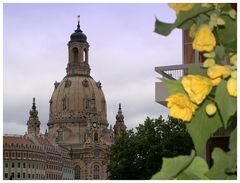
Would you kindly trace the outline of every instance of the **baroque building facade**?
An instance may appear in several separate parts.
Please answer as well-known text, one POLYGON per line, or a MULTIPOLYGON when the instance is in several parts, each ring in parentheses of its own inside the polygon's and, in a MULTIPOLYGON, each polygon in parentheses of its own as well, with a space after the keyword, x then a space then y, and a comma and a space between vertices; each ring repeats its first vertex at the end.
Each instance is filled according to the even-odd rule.
MULTIPOLYGON (((85 180, 98 179, 108 179, 107 167, 110 160, 110 148, 116 138, 122 134, 125 130, 124 117, 121 110, 121 105, 119 105, 119 110, 116 116, 116 122, 113 130, 107 120, 107 110, 105 98, 100 81, 96 82, 90 75, 89 56, 89 44, 87 41, 87 37, 80 28, 80 21, 78 20, 77 28, 73 34, 71 34, 68 44, 68 62, 66 70, 66 75, 61 82, 55 82, 53 93, 49 102, 50 104, 48 127, 48 131, 44 135, 40 134, 40 124, 34 98, 32 109, 27 123, 28 129, 28 133, 24 136, 18 138, 25 139, 26 143, 32 143, 42 149, 45 159, 51 154, 46 147, 54 147, 59 154, 52 158, 56 161, 45 162, 44 167, 44 173, 39 177, 42 179, 81 179, 85 180), (48 171, 51 166, 55 167, 54 171, 48 171)), ((4 171, 5 179, 9 179, 13 172, 12 168, 4 171)), ((7 135, 4 139, 4 153, 9 145, 7 135)), ((25 179, 26 175, 21 174, 21 179, 25 179)), ((4 157, 4 163, 8 160, 4 157)), ((33 179, 32 174, 29 179, 33 179)), ((19 173, 15 171, 14 174, 19 173)))

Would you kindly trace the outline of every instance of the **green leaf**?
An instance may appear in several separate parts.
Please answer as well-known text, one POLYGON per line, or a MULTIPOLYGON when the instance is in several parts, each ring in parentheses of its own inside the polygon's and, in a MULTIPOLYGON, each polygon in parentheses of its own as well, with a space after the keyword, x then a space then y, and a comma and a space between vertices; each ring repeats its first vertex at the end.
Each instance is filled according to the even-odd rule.
POLYGON ((221 149, 219 148, 215 148, 212 154, 212 157, 214 162, 213 166, 206 175, 207 176, 211 179, 224 180, 222 179, 231 180, 236 180, 237 178, 237 133, 237 128, 235 128, 232 132, 230 136, 229 145, 230 150, 229 152, 225 152, 221 149))
POLYGON ((185 23, 200 14, 203 13, 210 11, 214 8, 211 7, 211 8, 202 7, 201 4, 195 4, 193 8, 188 11, 184 12, 185 11, 181 11, 177 17, 177 18, 174 23, 165 23, 160 21, 156 18, 155 24, 155 28, 154 32, 165 36, 169 35, 174 28, 180 28, 182 25, 183 27, 184 28, 192 26, 188 23, 185 23))
POLYGON ((197 30, 197 25, 195 23, 191 25, 193 26, 190 27, 189 33, 189 36, 192 38, 194 38, 195 35, 197 30))
POLYGON ((205 24, 208 24, 209 22, 209 16, 206 14, 199 14, 196 18, 196 22, 195 20, 196 24, 196 26, 197 30, 201 25, 205 24))
POLYGON ((180 172, 184 169, 192 162, 195 155, 195 151, 193 150, 192 149, 191 155, 187 156, 183 156, 183 155, 172 158, 163 158, 163 162, 162 166, 161 171, 155 174, 151 179, 156 180, 165 180, 174 179, 178 174, 180 172))
POLYGON ((195 180, 199 179, 205 180, 209 178, 205 176, 205 173, 209 171, 208 166, 206 162, 203 158, 196 156, 189 166, 182 172, 177 176, 177 179, 180 180, 195 180))
POLYGON ((232 116, 236 113, 237 107, 237 97, 230 96, 227 90, 227 81, 223 80, 222 80, 220 84, 217 86, 216 91, 215 100, 217 104, 221 114, 223 121, 225 129, 228 125, 228 122, 231 116, 232 116))
POLYGON ((214 163, 211 169, 206 174, 207 177, 209 177, 209 179, 218 180, 222 180, 235 178, 230 175, 230 178, 228 174, 227 175, 227 170, 236 168, 236 153, 227 152, 229 153, 227 153, 223 151, 223 150, 219 148, 215 148, 212 154, 212 156, 214 163))
POLYGON ((217 59, 218 63, 220 63, 225 55, 225 50, 223 46, 216 46, 215 51, 216 57, 216 61, 217 59))
POLYGON ((156 18, 155 24, 155 28, 154 32, 155 32, 162 35, 166 36, 170 34, 171 31, 175 28, 174 25, 175 24, 161 22, 161 21, 156 18))
POLYGON ((194 64, 190 66, 188 70, 188 74, 192 74, 197 75, 207 76, 207 69, 204 69, 199 66, 199 65, 194 64))
POLYGON ((229 175, 231 176, 228 175, 226 179, 229 180, 237 180, 237 176, 235 175, 229 175))
POLYGON ((174 80, 162 79, 163 83, 165 83, 167 86, 170 93, 171 94, 181 93, 186 94, 184 89, 181 83, 181 80, 174 80))
POLYGON ((221 15, 221 18, 225 21, 225 25, 223 26, 219 26, 217 31, 220 43, 223 44, 224 47, 230 48, 236 50, 237 46, 237 24, 236 20, 231 18, 227 15, 221 15))
POLYGON ((218 110, 214 116, 209 117, 205 111, 206 105, 211 102, 210 100, 206 99, 205 100, 201 105, 196 112, 195 116, 193 117, 191 122, 190 123, 186 123, 186 126, 190 135, 191 136, 198 156, 203 156, 207 141, 210 137, 216 130, 222 126, 221 119, 219 115, 218 110))
POLYGON ((229 147, 232 152, 237 151, 237 128, 235 128, 231 133, 229 143, 230 141, 229 146, 229 147))

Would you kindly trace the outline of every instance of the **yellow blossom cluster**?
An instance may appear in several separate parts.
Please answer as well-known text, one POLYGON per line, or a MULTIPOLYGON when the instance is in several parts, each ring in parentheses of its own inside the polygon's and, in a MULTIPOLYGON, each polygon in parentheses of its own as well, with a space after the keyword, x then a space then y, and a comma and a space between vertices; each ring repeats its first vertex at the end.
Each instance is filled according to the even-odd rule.
POLYGON ((208 51, 208 52, 212 51, 215 47, 216 45, 216 41, 215 37, 210 28, 209 25, 205 24, 204 24, 200 26, 194 38, 193 43, 192 45, 193 49, 197 50, 201 52, 204 51, 208 51))
POLYGON ((212 88, 212 84, 210 80, 206 77, 205 77, 198 75, 186 75, 188 76, 184 76, 182 80, 182 84, 184 88, 184 89, 188 94, 192 102, 196 103, 197 104, 201 104, 202 102, 210 92, 212 88))
POLYGON ((201 104, 206 97, 210 92, 212 89, 212 84, 210 79, 209 78, 198 75, 186 75, 188 76, 184 76, 181 82, 183 86, 185 91, 187 92, 188 96, 183 94, 178 93, 180 94, 172 95, 165 100, 169 103, 167 105, 170 110, 170 116, 181 119, 184 121, 190 121, 195 112, 196 108, 197 110, 197 105, 195 104, 201 104))
MULTIPOLYGON (((202 25, 198 25, 195 23, 190 27, 189 34, 191 38, 193 38, 192 48, 200 52, 205 52, 204 55, 207 59, 203 62, 203 67, 207 68, 207 75, 206 77, 198 75, 187 75, 182 78, 181 83, 186 93, 187 94, 178 93, 168 97, 166 100, 168 102, 167 106, 170 110, 170 116, 181 119, 184 121, 191 121, 192 118, 197 108, 205 99, 209 95, 213 88, 219 85, 223 79, 227 81, 227 90, 230 96, 237 97, 237 53, 230 52, 228 56, 230 65, 220 65, 215 63, 215 58, 217 53, 216 48, 217 41, 213 32, 214 27, 225 24, 225 21, 217 14, 211 14, 210 20, 208 24, 206 22, 202 25)), ((169 7, 175 10, 177 16, 182 11, 189 11, 194 7, 194 3, 169 3, 169 7)), ((215 114, 217 110, 214 99, 210 99, 213 101, 207 105, 205 109, 207 114, 211 116, 215 114)), ((203 7, 211 7, 211 4, 203 4, 203 7)), ((236 18, 235 17, 232 11, 232 16, 232 18, 236 18)))
POLYGON ((212 65, 214 66, 209 67, 207 73, 209 77, 210 78, 213 85, 213 86, 217 86, 221 81, 221 78, 230 74, 230 71, 228 67, 226 66, 219 65, 217 64, 212 65))
POLYGON ((166 100, 168 103, 167 105, 170 109, 170 116, 181 119, 184 121, 189 121, 192 119, 192 115, 194 114, 197 107, 197 105, 193 104, 190 99, 186 95, 179 93, 174 95, 173 95, 167 98, 166 100))

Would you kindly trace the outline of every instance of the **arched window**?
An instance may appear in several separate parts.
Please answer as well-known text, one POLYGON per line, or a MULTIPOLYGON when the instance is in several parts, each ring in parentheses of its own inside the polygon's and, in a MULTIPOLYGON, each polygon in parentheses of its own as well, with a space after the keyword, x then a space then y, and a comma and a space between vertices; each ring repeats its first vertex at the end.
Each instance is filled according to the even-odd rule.
POLYGON ((62 128, 58 129, 58 139, 59 141, 63 141, 64 139, 64 132, 62 128))
POLYGON ((79 56, 78 51, 78 47, 77 49, 76 47, 72 49, 73 57, 73 62, 78 62, 78 54, 79 56))
POLYGON ((81 176, 80 170, 81 170, 79 165, 76 165, 74 169, 75 173, 75 180, 80 180, 81 176))
POLYGON ((83 53, 83 62, 87 61, 87 52, 86 48, 84 48, 83 53))
POLYGON ((98 165, 94 165, 93 175, 93 179, 99 179, 99 169, 100 169, 98 165))
POLYGON ((98 140, 98 133, 94 133, 94 142, 97 142, 98 140))

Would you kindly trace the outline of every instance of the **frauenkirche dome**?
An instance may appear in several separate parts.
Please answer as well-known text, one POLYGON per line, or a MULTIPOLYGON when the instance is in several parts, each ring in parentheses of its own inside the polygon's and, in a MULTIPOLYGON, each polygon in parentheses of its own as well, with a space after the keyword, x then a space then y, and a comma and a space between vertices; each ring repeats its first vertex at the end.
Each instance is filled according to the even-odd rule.
MULTIPOLYGON (((93 140, 93 133, 96 133, 98 137, 103 137, 107 135, 106 142, 100 141, 102 142, 100 143, 111 144, 111 142, 107 142, 110 137, 113 133, 108 127, 106 107, 106 101, 102 89, 101 83, 94 80, 90 75, 90 69, 88 56, 89 50, 89 45, 87 41, 87 36, 83 34, 78 20, 77 30, 72 34, 68 43, 68 62, 66 70, 66 75, 61 82, 55 82, 54 90, 50 100, 50 109, 48 125, 49 132, 48 134, 50 141, 64 146, 70 149, 74 146, 79 146, 75 148, 85 147, 88 137, 93 140)), ((97 139, 96 143, 101 142, 97 139)))
POLYGON ((105 98, 103 92, 101 88, 101 83, 94 81, 93 77, 81 76, 67 76, 59 83, 55 83, 55 89, 52 95, 50 102, 50 114, 49 125, 54 123, 71 122, 79 122, 86 123, 92 114, 96 114, 99 122, 100 120, 102 124, 107 124, 106 117, 106 103, 105 98))

